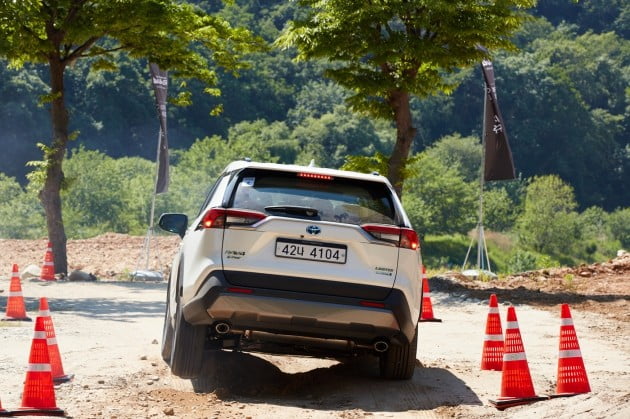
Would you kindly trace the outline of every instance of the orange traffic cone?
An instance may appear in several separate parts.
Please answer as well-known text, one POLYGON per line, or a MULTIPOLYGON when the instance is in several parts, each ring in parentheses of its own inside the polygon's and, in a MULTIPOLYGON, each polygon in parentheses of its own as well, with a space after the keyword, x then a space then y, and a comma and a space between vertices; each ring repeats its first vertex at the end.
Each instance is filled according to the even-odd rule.
POLYGON ((9 321, 31 321, 31 318, 27 317, 25 307, 18 270, 18 265, 13 263, 12 273, 5 316, 2 320, 9 321))
POLYGON ((51 242, 48 242, 47 249, 45 255, 44 261, 41 272, 40 277, 41 280, 45 280, 49 281, 52 280, 56 280, 54 273, 55 268, 54 267, 54 262, 52 250, 52 246, 51 242))
POLYGON ((571 396, 579 394, 587 393, 591 391, 580 349, 576 333, 568 304, 562 304, 561 309, 561 322, 557 382, 557 387, 555 397, 564 396, 571 396))
POLYGON ((49 357, 50 359, 51 371, 54 384, 60 384, 72 380, 73 375, 66 375, 64 372, 60 353, 56 339, 54 327, 50 312, 48 303, 46 298, 41 298, 39 308, 39 317, 44 318, 44 326, 46 333, 47 342, 49 357))
POLYGON ((30 353, 28 367, 22 397, 22 405, 19 409, 12 412, 13 415, 20 416, 32 415, 65 416, 65 412, 56 406, 55 396, 51 371, 44 321, 43 317, 36 317, 35 330, 30 353))
POLYGON ((549 397, 540 397, 535 394, 522 341, 514 307, 509 307, 508 309, 503 360, 501 390, 501 396, 496 400, 490 400, 490 403, 500 410, 513 406, 531 403, 540 400, 544 400, 549 397))
POLYGON ((426 272, 426 267, 422 264, 422 303, 421 314, 418 322, 441 322, 442 320, 434 317, 428 282, 428 276, 426 272))
POLYGON ((503 365, 504 343, 501 322, 499 314, 498 303, 497 298, 495 294, 491 294, 490 299, 485 332, 481 365, 481 370, 502 370, 503 365))

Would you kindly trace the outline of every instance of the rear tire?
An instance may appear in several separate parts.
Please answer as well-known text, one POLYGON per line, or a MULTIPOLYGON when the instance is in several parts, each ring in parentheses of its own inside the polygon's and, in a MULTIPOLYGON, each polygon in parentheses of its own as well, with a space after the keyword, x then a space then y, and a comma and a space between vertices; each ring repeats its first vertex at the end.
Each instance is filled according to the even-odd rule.
POLYGON ((170 362, 171 372, 175 375, 182 378, 194 378, 200 375, 203 364, 204 347, 206 338, 207 330, 207 326, 196 326, 192 325, 186 321, 183 315, 181 307, 178 304, 175 320, 175 326, 172 334, 171 353, 170 362))
POLYGON ((400 345, 391 345, 388 351, 381 355, 380 360, 380 373, 381 377, 389 379, 406 380, 412 378, 415 369, 417 346, 417 325, 412 341, 406 344, 400 345))

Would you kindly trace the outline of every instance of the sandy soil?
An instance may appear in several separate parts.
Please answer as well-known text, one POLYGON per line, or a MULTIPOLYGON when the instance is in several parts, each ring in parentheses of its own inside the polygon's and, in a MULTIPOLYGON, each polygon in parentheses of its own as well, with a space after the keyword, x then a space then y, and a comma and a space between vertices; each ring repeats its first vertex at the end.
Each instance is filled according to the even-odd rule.
MULTIPOLYGON (((492 282, 470 281, 454 273, 431 277, 431 297, 435 315, 442 323, 420 323, 416 373, 411 381, 397 382, 380 380, 376 363, 370 358, 347 363, 307 358, 230 353, 222 353, 206 366, 216 378, 194 383, 171 376, 159 355, 166 284, 122 281, 140 265, 143 238, 110 234, 68 244, 69 267, 96 274, 98 282, 43 282, 24 279, 22 286, 28 315, 35 319, 39 297, 48 297, 65 372, 76 376, 73 381, 56 387, 57 406, 75 418, 259 418, 467 417, 615 417, 630 418, 630 328, 628 302, 630 286, 630 254, 602 264, 563 270, 538 271, 492 282), (501 372, 479 370, 489 293, 497 293, 503 323, 508 304, 515 306, 534 387, 538 394, 553 394, 556 384, 560 302, 570 304, 592 392, 574 397, 554 399, 498 411, 487 401, 500 395, 501 372)), ((33 322, 0 322, 0 401, 6 410, 19 407, 33 331, 33 322)), ((11 265, 42 264, 46 241, 0 241, 0 291, 0 310, 4 315, 11 265)), ((166 267, 177 244, 176 237, 159 237, 151 263, 166 267)))

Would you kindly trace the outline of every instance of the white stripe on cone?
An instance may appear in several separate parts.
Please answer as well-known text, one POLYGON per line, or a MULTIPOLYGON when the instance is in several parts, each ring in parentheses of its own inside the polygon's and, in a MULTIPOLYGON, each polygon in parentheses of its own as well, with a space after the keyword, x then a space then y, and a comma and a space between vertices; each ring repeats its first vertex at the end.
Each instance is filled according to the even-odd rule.
POLYGON ((499 314, 499 310, 498 307, 490 307, 489 310, 489 314, 499 314))
POLYGON ((21 291, 15 291, 11 292, 11 290, 8 294, 8 297, 22 297, 22 295, 23 295, 21 291))
POLYGON ((574 324, 572 318, 565 318, 561 319, 561 326, 573 326, 574 324))
POLYGON ((503 341, 503 335, 499 334, 486 334, 484 337, 484 341, 503 341))
POLYGON ((563 350, 559 351, 559 358, 567 358, 582 357, 581 352, 579 349, 577 350, 563 350))
POLYGON ((514 353, 504 354, 503 359, 503 361, 521 361, 526 360, 526 356, 524 352, 520 352, 518 353, 514 353))
POLYGON ((34 364, 30 363, 29 362, 27 371, 30 372, 50 372, 52 371, 51 366, 50 364, 34 364))
POLYGON ((47 339, 47 336, 45 331, 35 331, 34 334, 34 339, 47 339))
POLYGON ((511 322, 507 322, 506 329, 517 329, 519 328, 518 323, 519 322, 513 321, 511 322))

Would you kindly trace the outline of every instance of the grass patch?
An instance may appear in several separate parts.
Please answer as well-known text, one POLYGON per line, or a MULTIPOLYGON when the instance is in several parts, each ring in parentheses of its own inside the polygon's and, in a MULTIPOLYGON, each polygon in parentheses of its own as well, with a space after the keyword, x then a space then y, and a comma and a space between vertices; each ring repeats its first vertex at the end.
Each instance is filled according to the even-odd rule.
MULTIPOLYGON (((461 235, 445 235, 433 236, 427 235, 422 242, 422 254, 425 266, 429 269, 454 270, 460 270, 471 242, 471 238, 461 235)), ((494 272, 506 272, 510 255, 510 251, 514 248, 514 240, 509 236, 502 233, 486 232, 486 243, 488 250, 491 267, 494 272)), ((469 256, 469 262, 476 263, 477 242, 474 240, 469 256)))

